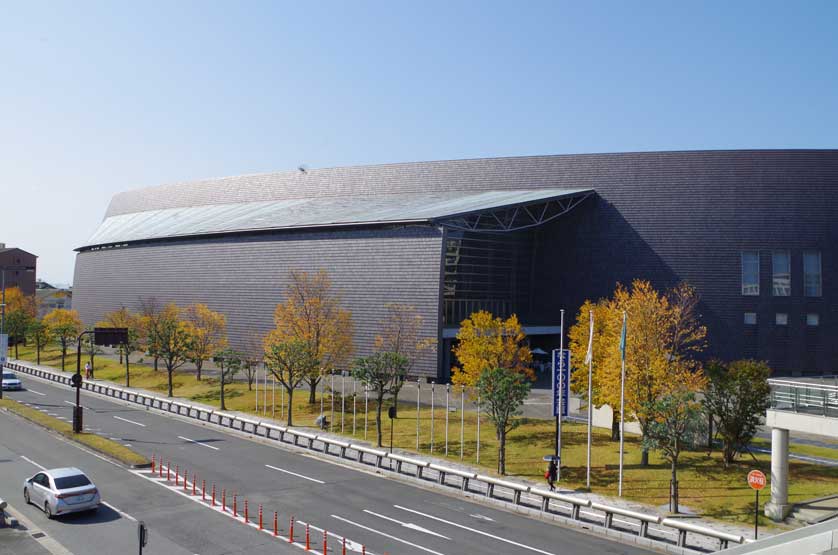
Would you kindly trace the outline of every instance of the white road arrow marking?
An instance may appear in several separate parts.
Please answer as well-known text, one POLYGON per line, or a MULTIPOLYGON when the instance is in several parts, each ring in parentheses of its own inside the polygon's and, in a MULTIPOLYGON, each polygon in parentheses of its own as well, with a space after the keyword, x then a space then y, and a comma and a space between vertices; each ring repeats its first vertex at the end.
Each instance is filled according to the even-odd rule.
POLYGON ((410 546, 434 555, 443 555, 443 554, 425 547, 415 544, 380 531, 363 525, 342 517, 333 514, 332 517, 346 523, 353 525, 357 527, 380 535, 387 538, 410 546))
POLYGON ((390 517, 383 515, 364 509, 363 513, 364 512, 369 514, 398 524, 406 528, 422 532, 438 537, 445 539, 450 541, 450 538, 412 523, 408 523, 402 522, 390 517))

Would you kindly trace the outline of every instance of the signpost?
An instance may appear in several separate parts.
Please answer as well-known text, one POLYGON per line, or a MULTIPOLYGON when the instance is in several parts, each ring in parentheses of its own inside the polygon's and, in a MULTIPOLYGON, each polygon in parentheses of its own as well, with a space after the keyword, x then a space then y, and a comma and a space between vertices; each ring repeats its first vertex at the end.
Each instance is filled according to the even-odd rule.
POLYGON ((571 362, 569 349, 563 349, 561 360, 559 357, 559 349, 552 350, 552 361, 553 375, 552 379, 553 399, 553 416, 556 417, 560 416, 559 407, 561 407, 561 416, 566 418, 569 414, 569 397, 570 375, 571 362))
MULTIPOLYGON (((0 334, 0 373, 5 366, 7 359, 6 360, 8 349, 8 334, 0 334)), ((0 399, 3 399, 2 387, 0 387, 0 399)))
POLYGON ((81 433, 83 430, 83 409, 80 404, 80 389, 83 382, 81 375, 81 350, 82 340, 85 335, 93 334, 93 341, 95 345, 106 346, 125 345, 128 341, 128 333, 127 328, 101 328, 97 327, 92 330, 83 331, 77 338, 77 369, 76 373, 72 378, 72 384, 76 391, 76 405, 73 411, 73 433, 81 433))
POLYGON ((388 410, 388 415, 390 419, 391 427, 390 425, 391 430, 390 439, 390 453, 392 453, 393 445, 393 421, 397 415, 397 410, 395 406, 391 406, 388 410))
POLYGON ((759 504, 759 493, 765 486, 767 482, 765 474, 759 470, 751 470, 747 476, 747 481, 750 487, 755 490, 755 509, 754 532, 754 540, 758 539, 758 526, 759 504))

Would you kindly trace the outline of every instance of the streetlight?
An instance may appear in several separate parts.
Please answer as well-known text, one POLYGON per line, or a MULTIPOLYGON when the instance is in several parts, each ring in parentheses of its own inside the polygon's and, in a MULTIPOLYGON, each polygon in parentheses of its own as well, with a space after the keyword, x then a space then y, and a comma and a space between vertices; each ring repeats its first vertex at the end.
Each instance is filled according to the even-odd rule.
MULTIPOLYGON (((6 290, 5 285, 5 271, 23 271, 31 273, 35 271, 35 266, 20 266, 12 265, 10 266, 0 266, 0 288, 2 291, 0 298, 0 373, 5 365, 8 347, 8 340, 5 334, 5 313, 6 301, 5 294, 6 290)), ((0 399, 3 399, 2 387, 0 387, 0 399)))

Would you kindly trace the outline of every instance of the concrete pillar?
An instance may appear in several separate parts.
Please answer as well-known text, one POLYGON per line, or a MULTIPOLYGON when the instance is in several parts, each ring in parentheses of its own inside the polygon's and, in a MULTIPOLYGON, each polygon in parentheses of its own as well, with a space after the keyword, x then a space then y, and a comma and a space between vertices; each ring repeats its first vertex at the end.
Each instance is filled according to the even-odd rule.
POLYGON ((775 521, 781 521, 786 518, 791 508, 788 502, 788 453, 789 433, 788 429, 772 428, 771 457, 771 475, 770 479, 771 499, 765 506, 765 515, 775 521))

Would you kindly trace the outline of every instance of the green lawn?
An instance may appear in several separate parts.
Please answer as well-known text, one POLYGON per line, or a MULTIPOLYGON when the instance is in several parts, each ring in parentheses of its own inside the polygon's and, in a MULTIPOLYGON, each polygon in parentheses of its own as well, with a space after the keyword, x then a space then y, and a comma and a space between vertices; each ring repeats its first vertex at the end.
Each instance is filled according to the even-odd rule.
MULTIPOLYGON (((754 493, 746 484, 746 473, 756 467, 770 475, 770 454, 756 454, 756 462, 747 455, 729 468, 724 468, 719 453, 708 454, 704 450, 683 453, 679 473, 681 504, 710 517, 742 523, 752 523, 754 493)), ((554 424, 552 420, 526 419, 511 433, 508 438, 507 473, 543 482, 545 466, 542 456, 553 452, 554 424)), ((670 472, 668 464, 652 452, 649 468, 640 467, 639 436, 626 436, 624 497, 659 507, 668 502, 670 472)), ((789 497, 792 503, 838 491, 838 469, 791 461, 789 497)), ((610 441, 608 430, 595 429, 592 453, 592 492, 617 496, 619 445, 610 441)), ((582 424, 565 423, 563 429, 562 487, 580 489, 585 486, 586 428, 582 424)), ((175 396, 218 406, 218 381, 213 379, 196 380, 192 369, 176 373, 174 380, 175 396)), ((417 416, 415 403, 400 401, 399 418, 394 421, 394 447, 416 451, 416 426, 417 416)), ((165 369, 154 372, 149 366, 131 363, 131 385, 166 395, 168 390, 165 369)), ((497 465, 497 442, 491 423, 483 417, 480 429, 480 466, 492 473, 497 465)), ((243 383, 234 383, 226 387, 227 409, 254 413, 254 393, 243 383)), ((320 402, 308 405, 308 391, 296 391, 294 398, 294 425, 312 426, 320 410, 320 402)), ((465 412, 463 461, 475 465, 477 456, 477 424, 475 412, 465 412)), ((96 377, 124 384, 124 366, 100 356, 96 362, 96 377)), ((460 411, 449 413, 449 460, 460 461, 460 411)), ((429 454, 431 446, 431 410, 423 406, 419 412, 420 440, 419 453, 429 454)), ((444 456, 445 440, 445 408, 434 411, 434 456, 444 456)), ((356 400, 355 438, 364 439, 364 399, 362 393, 356 400)), ((826 448, 794 445, 793 452, 836 458, 835 453, 826 448)), ((347 397, 344 418, 344 435, 352 435, 352 398, 347 397)), ((41 358, 41 363, 60 368, 60 353, 52 347, 41 358)), ((370 402, 367 439, 375 443, 374 402, 370 402)), ((336 397, 333 431, 340 433, 340 398, 336 397)), ((385 408, 383 416, 383 443, 388 445, 390 430, 385 408)), ((278 419, 285 420, 280 408, 280 386, 276 388, 276 414, 278 419)), ((21 359, 34 360, 32 349, 25 348, 20 351, 21 359)), ((325 412, 330 414, 332 398, 326 395, 325 412)), ((764 440, 758 440, 759 446, 768 445, 764 440)), ((769 495, 763 495, 760 502, 766 502, 769 495)), ((767 519, 761 518, 762 524, 771 524, 767 519)), ((75 368, 74 360, 67 367, 75 368)))

